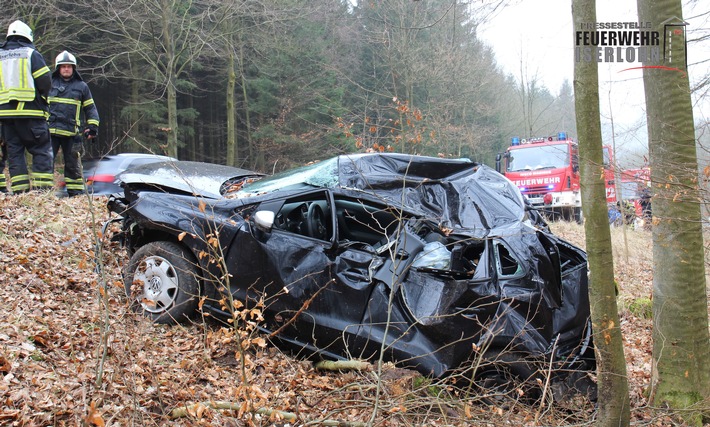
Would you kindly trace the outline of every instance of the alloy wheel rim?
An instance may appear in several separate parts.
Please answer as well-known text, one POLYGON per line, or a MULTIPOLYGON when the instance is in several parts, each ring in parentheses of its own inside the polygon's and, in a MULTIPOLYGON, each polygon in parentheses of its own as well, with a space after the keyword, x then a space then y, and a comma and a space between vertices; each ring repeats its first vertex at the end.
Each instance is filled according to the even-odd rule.
POLYGON ((143 293, 136 298, 145 311, 152 313, 161 313, 167 311, 174 304, 178 291, 178 279, 176 270, 165 258, 157 256, 150 256, 145 259, 135 273, 134 281, 138 281, 142 283, 143 287, 143 293))

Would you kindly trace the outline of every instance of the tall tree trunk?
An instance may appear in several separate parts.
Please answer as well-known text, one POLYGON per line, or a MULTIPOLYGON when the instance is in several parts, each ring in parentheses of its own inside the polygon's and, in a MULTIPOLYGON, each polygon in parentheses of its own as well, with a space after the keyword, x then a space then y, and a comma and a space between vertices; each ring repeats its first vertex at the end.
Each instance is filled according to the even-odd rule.
MULTIPOLYGON (((654 267, 653 290, 653 347, 652 400, 656 406, 665 405, 678 409, 687 408, 710 394, 710 354, 702 222, 697 184, 697 160, 692 106, 687 71, 685 29, 683 25, 668 26, 669 23, 682 24, 682 0, 638 0, 639 21, 652 23, 654 31, 658 31, 661 48, 665 45, 664 66, 677 69, 645 68, 643 72, 649 139, 650 162, 654 195, 652 200, 653 218, 653 257, 654 267)), ((700 413, 685 412, 688 423, 698 425, 702 423, 700 413)))
MULTIPOLYGON (((132 129, 131 133, 134 135, 141 134, 142 130, 139 122, 141 118, 137 109, 130 109, 130 122, 128 125, 128 129, 132 129)), ((131 93, 131 103, 138 103, 140 99, 140 83, 136 78, 130 81, 131 93)), ((133 139, 128 138, 128 152, 133 151, 140 151, 144 149, 144 147, 137 147, 137 145, 133 139)), ((164 153, 155 153, 159 155, 164 153)))
POLYGON ((167 138, 168 136, 166 152, 168 156, 178 158, 178 132, 177 109, 177 93, 175 83, 177 76, 175 72, 175 54, 174 43, 170 26, 172 20, 170 15, 172 10, 172 6, 169 1, 163 0, 162 25, 162 39, 165 46, 165 52, 166 56, 165 61, 165 67, 167 98, 168 123, 167 138))
POLYGON ((167 130, 168 139, 166 151, 168 156, 178 158, 178 134, 177 111, 177 98, 176 89, 172 80, 172 78, 169 78, 167 86, 167 96, 168 118, 168 132, 167 130))
POLYGON ((255 162, 256 147, 254 147, 251 132, 251 124, 250 105, 248 97, 246 76, 245 73, 244 64, 245 58, 243 48, 243 42, 240 38, 239 43, 239 66, 240 78, 244 107, 246 135, 246 140, 248 148, 249 163, 254 167, 258 166, 256 160, 255 162))
MULTIPOLYGON (((197 161, 196 154, 198 153, 196 139, 197 136, 195 119, 193 115, 189 114, 184 122, 185 128, 192 131, 185 135, 184 144, 185 144, 186 160, 197 161)), ((194 110, 194 106, 196 98, 193 93, 189 93, 185 100, 187 109, 194 110)))
MULTIPOLYGON (((610 231, 608 221, 603 166, 603 159, 599 99, 598 66, 596 62, 575 62, 574 73, 574 84, 576 119, 579 142, 582 206, 585 219, 586 247, 588 256, 590 284, 589 291, 597 360, 599 413, 597 419, 597 426, 628 426, 630 422, 630 408, 626 367, 617 305, 610 231)), ((596 22, 595 0, 572 0, 574 29, 582 28, 582 24, 596 22)))
POLYGON ((236 114, 234 102, 235 98, 236 72, 235 74, 235 57, 233 45, 233 37, 230 37, 230 42, 228 46, 228 60, 227 69, 228 77, 226 95, 227 132, 227 137, 226 164, 230 166, 236 166, 238 150, 236 136, 236 114))

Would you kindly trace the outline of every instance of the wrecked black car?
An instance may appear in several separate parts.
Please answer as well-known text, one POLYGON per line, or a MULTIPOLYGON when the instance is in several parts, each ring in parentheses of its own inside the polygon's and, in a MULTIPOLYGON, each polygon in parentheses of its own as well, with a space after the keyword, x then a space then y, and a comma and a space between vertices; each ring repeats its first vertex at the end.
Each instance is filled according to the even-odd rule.
POLYGON ((221 319, 233 319, 235 308, 263 306, 263 320, 258 326, 279 343, 325 359, 374 359, 378 357, 438 378, 469 368, 479 355, 493 358, 505 353, 514 375, 526 375, 516 362, 535 360, 553 364, 555 370, 592 368, 594 362, 585 252, 552 234, 534 210, 530 210, 517 188, 493 169, 470 161, 397 154, 343 155, 269 177, 241 169, 195 162, 170 162, 142 166, 120 175, 125 193, 111 196, 107 205, 121 224, 117 237, 132 255, 125 272, 125 289, 135 307, 158 323, 172 323, 187 319, 201 310, 221 319))

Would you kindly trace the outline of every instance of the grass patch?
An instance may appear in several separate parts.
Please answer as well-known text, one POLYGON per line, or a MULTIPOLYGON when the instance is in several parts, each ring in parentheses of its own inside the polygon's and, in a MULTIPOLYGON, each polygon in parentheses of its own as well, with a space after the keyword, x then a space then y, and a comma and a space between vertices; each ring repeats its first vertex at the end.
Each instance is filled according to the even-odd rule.
POLYGON ((628 304, 629 311, 637 317, 644 319, 648 319, 652 318, 652 299, 645 297, 641 297, 633 300, 628 304))

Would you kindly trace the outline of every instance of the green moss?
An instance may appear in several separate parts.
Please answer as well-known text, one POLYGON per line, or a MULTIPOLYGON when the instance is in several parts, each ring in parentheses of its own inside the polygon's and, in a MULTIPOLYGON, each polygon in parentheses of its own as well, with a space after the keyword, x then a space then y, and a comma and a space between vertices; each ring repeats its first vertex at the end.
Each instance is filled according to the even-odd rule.
POLYGON ((640 318, 647 319, 652 318, 652 301, 650 298, 642 297, 634 300, 629 303, 628 308, 631 313, 640 318))
POLYGON ((427 386, 431 384, 431 380, 422 376, 415 376, 413 380, 413 387, 415 388, 419 388, 423 386, 427 386))
POLYGON ((437 397, 441 395, 442 389, 441 387, 432 383, 431 379, 421 376, 417 376, 413 378, 413 389, 418 390, 424 390, 426 394, 430 396, 437 397))
POLYGON ((669 392, 657 395, 655 399, 656 403, 661 403, 670 408, 677 410, 676 415, 684 421, 684 423, 690 426, 697 426, 699 427, 703 425, 703 415, 702 408, 694 408, 695 405, 704 400, 698 393, 690 392, 669 392))

